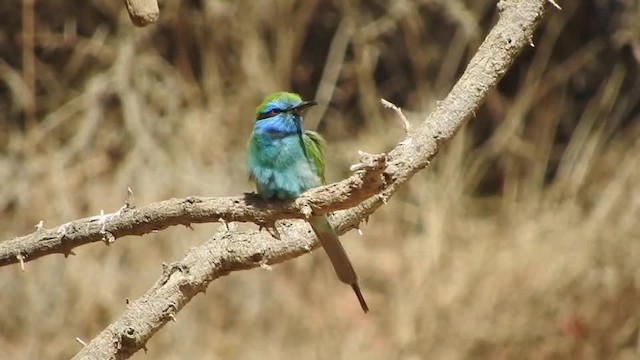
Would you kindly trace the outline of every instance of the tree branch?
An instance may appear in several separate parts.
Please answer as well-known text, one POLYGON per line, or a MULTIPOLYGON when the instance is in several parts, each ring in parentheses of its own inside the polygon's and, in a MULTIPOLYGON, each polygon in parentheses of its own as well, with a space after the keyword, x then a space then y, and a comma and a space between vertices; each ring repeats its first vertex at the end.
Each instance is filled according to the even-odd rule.
MULTIPOLYGON (((205 291, 210 282, 233 271, 248 269, 264 264, 274 264, 299 256, 318 246, 306 224, 301 222, 285 222, 280 230, 282 241, 273 241, 268 234, 254 231, 219 232, 200 246, 189 251, 184 259, 165 267, 162 276, 146 294, 130 305, 121 318, 114 322, 78 353, 74 359, 125 359, 144 346, 149 338, 180 311, 197 293, 205 291)), ((434 111, 420 126, 410 132, 407 139, 388 154, 385 172, 388 176, 386 185, 379 195, 366 200, 353 209, 338 212, 331 220, 339 234, 355 227, 376 209, 417 171, 425 167, 438 151, 479 107, 484 97, 506 72, 518 53, 527 45, 531 44, 534 30, 544 12, 545 0, 501 0, 498 5, 501 18, 482 44, 461 78, 444 101, 440 102, 434 111)))
MULTIPOLYGON (((175 319, 178 312, 198 293, 204 293, 212 281, 231 272, 280 263, 307 253, 319 246, 308 225, 304 222, 286 222, 279 226, 280 240, 275 240, 265 231, 226 231, 224 228, 200 246, 189 250, 184 259, 164 266, 161 276, 147 293, 131 304, 120 319, 110 325, 76 355, 73 359, 126 359, 145 345, 149 338, 164 325, 168 322, 175 319)), ((357 226, 365 216, 374 212, 381 202, 373 197, 352 210, 340 211, 331 217, 332 223, 340 235, 357 226)))
POLYGON ((352 176, 340 182, 309 190, 294 201, 284 202, 264 201, 254 194, 228 197, 199 197, 195 196, 158 202, 135 208, 128 200, 118 212, 90 217, 74 221, 49 229, 43 229, 41 220, 32 234, 0 242, 0 267, 15 263, 23 264, 49 254, 73 254, 72 249, 81 245, 104 240, 108 244, 123 236, 132 235, 142 235, 172 226, 181 225, 189 226, 194 223, 229 222, 253 222, 260 225, 271 226, 277 220, 289 218, 306 218, 313 214, 320 215, 354 206, 385 188, 391 170, 386 161, 386 154, 373 155, 362 153, 359 164, 353 166, 358 169, 352 176))

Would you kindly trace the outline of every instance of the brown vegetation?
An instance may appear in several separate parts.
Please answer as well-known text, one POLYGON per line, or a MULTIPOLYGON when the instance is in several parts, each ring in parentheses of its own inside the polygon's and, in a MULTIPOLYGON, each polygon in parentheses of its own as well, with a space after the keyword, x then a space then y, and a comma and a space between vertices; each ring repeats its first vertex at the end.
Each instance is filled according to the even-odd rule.
MULTIPOLYGON (((436 161, 371 218, 362 238, 353 232, 342 238, 361 276, 373 312, 363 317, 348 288, 338 284, 326 259, 319 252, 264 271, 249 271, 219 280, 147 344, 152 358, 424 358, 633 358, 638 356, 640 230, 639 77, 637 64, 638 42, 633 35, 640 11, 632 2, 563 2, 563 11, 552 11, 529 48, 475 118, 436 161)), ((329 180, 345 178, 360 149, 375 153, 387 150, 402 137, 402 128, 377 101, 382 96, 409 110, 409 120, 418 121, 447 93, 495 19, 495 1, 276 1, 200 1, 166 2, 158 23, 142 30, 133 27, 119 2, 58 0, 36 3, 33 32, 17 19, 23 8, 12 2, 0 5, 5 30, 0 41, 0 240, 29 232, 42 219, 46 227, 120 208, 131 186, 138 204, 191 195, 216 196, 236 194, 252 189, 243 170, 244 146, 252 125, 253 109, 266 92, 289 88, 329 105, 309 118, 329 138, 329 180)), ((173 261, 214 233, 216 225, 197 225, 194 232, 179 227, 141 238, 124 238, 109 247, 95 244, 79 248, 75 257, 50 256, 28 264, 24 274, 17 266, 0 268, 0 359, 68 358, 80 349, 75 336, 87 341, 122 313, 126 299, 138 298, 162 272, 160 263, 173 261)))

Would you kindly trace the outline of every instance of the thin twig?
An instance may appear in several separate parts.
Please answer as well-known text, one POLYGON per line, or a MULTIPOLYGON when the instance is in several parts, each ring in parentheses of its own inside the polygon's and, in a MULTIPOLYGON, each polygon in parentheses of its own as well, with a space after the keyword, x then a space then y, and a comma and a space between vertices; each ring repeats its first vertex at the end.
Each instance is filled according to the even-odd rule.
POLYGON ((399 118, 402 123, 405 133, 407 134, 411 131, 411 126, 409 122, 404 114, 400 108, 394 104, 384 99, 380 99, 382 105, 386 107, 395 111, 399 118))

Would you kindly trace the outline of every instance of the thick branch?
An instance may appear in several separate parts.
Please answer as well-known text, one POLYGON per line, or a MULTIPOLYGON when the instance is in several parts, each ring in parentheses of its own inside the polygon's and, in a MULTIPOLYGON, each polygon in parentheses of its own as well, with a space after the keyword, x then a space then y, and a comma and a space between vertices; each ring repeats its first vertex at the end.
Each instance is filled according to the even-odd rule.
POLYGON ((129 235, 142 235, 171 226, 222 221, 229 222, 251 222, 270 225, 277 220, 289 218, 304 218, 314 214, 320 215, 354 206, 384 189, 387 168, 386 155, 377 155, 363 154, 358 165, 359 170, 350 177, 340 182, 307 191, 300 198, 290 202, 271 202, 262 200, 254 194, 246 194, 242 196, 212 198, 208 197, 192 197, 162 201, 136 208, 125 206, 117 212, 76 220, 51 229, 45 229, 40 226, 31 234, 6 241, 0 243, 0 267, 9 264, 30 261, 49 254, 70 254, 75 247, 89 243, 103 240, 109 243, 118 238, 129 235))
MULTIPOLYGON (((146 294, 130 305, 121 318, 101 332, 101 334, 78 353, 74 359, 125 359, 143 347, 151 336, 164 325, 175 318, 178 312, 198 293, 204 293, 212 281, 233 271, 244 270, 267 264, 277 264, 304 254, 319 246, 307 224, 303 222, 286 222, 278 226, 281 233, 281 240, 275 240, 265 231, 220 231, 200 246, 189 251, 184 259, 164 267, 161 277, 146 294)), ((336 231, 341 234, 359 225, 363 214, 371 214, 377 207, 374 200, 370 199, 353 210, 341 211, 332 216, 332 223, 336 225, 336 231)))
MULTIPOLYGON (((210 282, 233 271, 281 262, 301 255, 318 245, 306 224, 287 222, 280 230, 282 241, 273 241, 267 233, 251 232, 220 232, 199 247, 191 250, 184 259, 167 267, 162 276, 144 296, 133 303, 120 318, 101 333, 77 355, 74 359, 125 359, 144 346, 148 339, 161 327, 174 317, 192 297, 205 290, 210 282)), ((455 133, 477 109, 489 90, 494 87, 507 70, 519 52, 531 42, 534 30, 544 11, 545 0, 502 0, 498 5, 502 17, 482 44, 463 75, 444 101, 438 104, 434 112, 399 145, 388 155, 387 174, 392 174, 382 194, 367 200, 355 208, 339 212, 331 219, 339 234, 356 226, 377 208, 416 172, 427 165, 443 144, 453 137, 455 133)))

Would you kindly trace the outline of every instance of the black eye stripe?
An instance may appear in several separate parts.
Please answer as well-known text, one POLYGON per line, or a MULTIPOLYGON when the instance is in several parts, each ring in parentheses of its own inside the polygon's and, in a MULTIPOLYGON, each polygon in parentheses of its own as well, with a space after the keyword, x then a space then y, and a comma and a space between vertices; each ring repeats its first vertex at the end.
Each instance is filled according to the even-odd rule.
POLYGON ((278 109, 273 109, 267 112, 264 112, 258 115, 257 120, 260 120, 275 116, 276 115, 280 113, 284 112, 284 110, 278 109))

